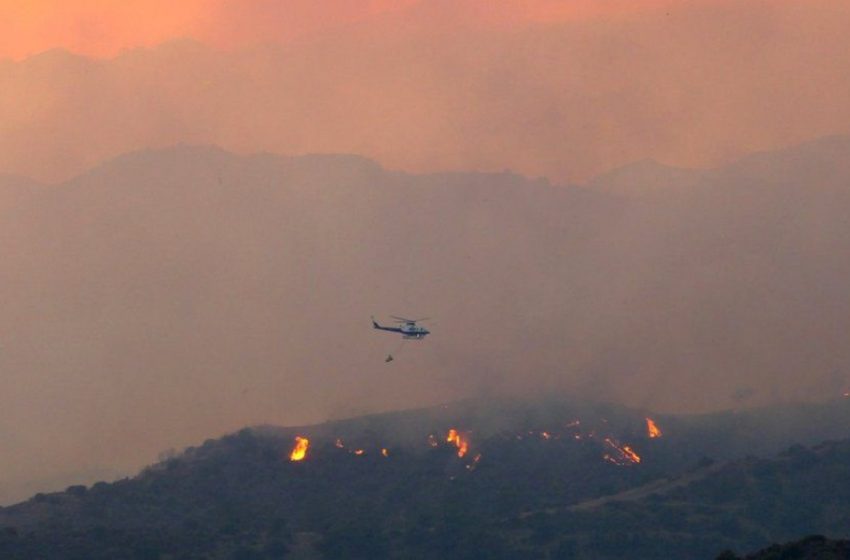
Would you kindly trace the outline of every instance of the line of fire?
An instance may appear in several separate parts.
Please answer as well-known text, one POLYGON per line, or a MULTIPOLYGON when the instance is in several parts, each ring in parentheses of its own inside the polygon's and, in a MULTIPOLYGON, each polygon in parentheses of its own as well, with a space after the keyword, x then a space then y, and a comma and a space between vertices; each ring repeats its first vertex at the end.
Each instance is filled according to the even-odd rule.
MULTIPOLYGON (((586 429, 580 419, 565 424, 561 429, 530 430, 515 434, 511 437, 517 440, 535 439, 544 442, 563 440, 580 442, 597 441, 601 448, 601 461, 620 467, 627 467, 641 464, 643 459, 632 443, 623 443, 616 437, 610 434, 600 434, 597 429, 586 429)), ((471 432, 449 427, 442 438, 433 432, 423 439, 430 449, 450 447, 454 449, 457 458, 464 461, 467 470, 474 471, 482 460, 482 453, 476 450, 471 432)), ((388 446, 373 447, 371 451, 367 446, 348 446, 340 436, 332 439, 334 448, 357 457, 377 455, 387 459, 392 455, 388 446)), ((310 456, 311 441, 307 436, 297 435, 288 457, 290 462, 303 462, 310 456)), ((663 432, 656 421, 646 416, 646 431, 642 438, 646 440, 655 440, 663 436, 663 432)))

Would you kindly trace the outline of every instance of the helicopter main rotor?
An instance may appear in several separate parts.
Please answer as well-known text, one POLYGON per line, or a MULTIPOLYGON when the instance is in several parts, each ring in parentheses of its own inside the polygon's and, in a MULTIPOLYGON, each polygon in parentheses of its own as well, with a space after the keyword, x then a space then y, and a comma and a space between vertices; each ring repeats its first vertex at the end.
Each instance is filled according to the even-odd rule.
POLYGON ((428 317, 416 319, 410 319, 397 316, 391 316, 394 320, 395 318, 395 322, 400 323, 414 324, 418 322, 429 320, 428 317))

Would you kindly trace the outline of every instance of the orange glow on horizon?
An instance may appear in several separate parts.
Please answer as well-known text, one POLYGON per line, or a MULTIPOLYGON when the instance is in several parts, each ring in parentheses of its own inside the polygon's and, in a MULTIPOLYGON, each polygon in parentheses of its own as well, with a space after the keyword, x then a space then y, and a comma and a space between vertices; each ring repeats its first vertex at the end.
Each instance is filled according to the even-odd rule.
POLYGON ((62 48, 76 53, 93 56, 112 56, 123 49, 154 45, 182 37, 191 36, 207 1, 203 0, 183 0, 177 3, 164 0, 127 0, 120 2, 105 0, 31 0, 24 2, 13 0, 0 0, 0 17, 3 21, 15 23, 2 31, 5 39, 0 48, 0 57, 19 59, 51 49, 62 48))
POLYGON ((235 48, 263 42, 284 44, 302 38, 324 33, 331 29, 392 15, 391 27, 403 23, 460 21, 466 26, 503 27, 534 23, 551 23, 609 16, 657 8, 684 0, 610 0, 601 5, 597 0, 576 0, 566 3, 561 0, 506 0, 496 4, 482 0, 461 0, 448 6, 420 0, 282 0, 273 3, 266 0, 186 0, 175 2, 164 0, 126 0, 120 3, 109 0, 0 0, 0 20, 11 23, 3 30, 4 40, 0 45, 0 58, 20 59, 59 47, 81 55, 100 57, 112 57, 127 49, 150 47, 178 39, 194 39, 217 48, 235 48))
POLYGON ((417 0, 282 0, 274 3, 262 0, 129 0, 118 2, 111 0, 0 0, 0 20, 12 23, 3 29, 4 40, 0 45, 0 58, 22 59, 51 49, 62 48, 81 55, 97 57, 112 57, 124 50, 142 47, 152 47, 172 40, 193 39, 217 48, 232 48, 260 42, 286 43, 303 36, 317 33, 408 6, 417 0))

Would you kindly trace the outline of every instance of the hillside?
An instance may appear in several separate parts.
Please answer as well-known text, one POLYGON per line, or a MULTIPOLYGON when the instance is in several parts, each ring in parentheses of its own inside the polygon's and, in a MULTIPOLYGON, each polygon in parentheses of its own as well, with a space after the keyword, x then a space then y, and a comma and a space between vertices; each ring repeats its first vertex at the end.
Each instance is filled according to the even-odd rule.
MULTIPOLYGON (((749 458, 723 463, 704 456, 700 441, 670 422, 658 420, 661 437, 650 437, 645 415, 619 407, 567 401, 531 402, 462 402, 423 410, 385 414, 298 428, 261 427, 240 432, 173 455, 129 480, 68 488, 64 493, 40 494, 26 502, 0 510, 0 553, 5 558, 280 558, 287 550, 293 558, 562 558, 711 558, 725 548, 749 549, 812 532, 841 535, 850 516, 850 500, 841 489, 850 469, 850 439, 809 448, 796 445, 774 458, 749 458), (292 461, 296 435, 310 440, 304 458, 292 461), (452 428, 460 439, 448 441, 452 428)), ((739 456, 745 454, 747 439, 733 432, 717 432, 739 456)))
POLYGON ((720 465, 708 464, 693 472, 639 489, 569 507, 553 508, 527 513, 502 525, 503 531, 519 533, 525 530, 543 534, 559 550, 569 550, 577 558, 620 558, 627 553, 630 558, 711 558, 721 549, 756 549, 774 542, 798 538, 801 534, 820 533, 846 537, 850 513, 846 482, 850 474, 850 441, 844 440, 811 447, 793 446, 775 458, 751 458, 720 465))

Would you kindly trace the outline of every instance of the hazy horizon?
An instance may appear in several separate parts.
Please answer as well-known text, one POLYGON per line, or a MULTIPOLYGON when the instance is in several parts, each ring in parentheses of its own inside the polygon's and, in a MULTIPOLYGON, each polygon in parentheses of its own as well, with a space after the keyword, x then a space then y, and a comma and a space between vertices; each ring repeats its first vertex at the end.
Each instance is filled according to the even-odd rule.
POLYGON ((607 170, 648 158, 677 167, 715 167, 756 151, 772 150, 850 130, 850 110, 844 100, 850 87, 845 28, 850 18, 850 7, 838 0, 729 2, 659 0, 600 4, 588 1, 566 7, 552 0, 507 4, 495 12, 479 0, 455 2, 373 2, 351 0, 335 8, 302 1, 233 3, 226 0, 197 0, 178 9, 156 0, 141 0, 93 12, 97 3, 66 3, 61 11, 49 0, 42 0, 38 9, 6 5, 7 20, 22 22, 10 34, 0 65, 0 171, 53 181, 66 179, 124 152, 179 143, 214 144, 238 153, 267 152, 290 154, 325 152, 359 154, 407 172, 513 170, 529 177, 544 176, 555 182, 582 182, 607 170), (60 27, 54 20, 72 16, 78 25, 60 27), (19 45, 32 44, 28 52, 13 49, 19 35, 19 45))

